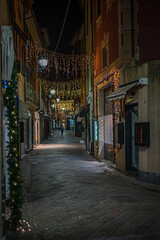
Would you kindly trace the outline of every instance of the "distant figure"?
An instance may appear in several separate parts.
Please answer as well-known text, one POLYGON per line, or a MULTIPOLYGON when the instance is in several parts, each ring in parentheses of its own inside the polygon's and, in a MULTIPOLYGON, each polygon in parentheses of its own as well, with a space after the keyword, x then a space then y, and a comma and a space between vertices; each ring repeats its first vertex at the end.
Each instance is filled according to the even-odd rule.
POLYGON ((60 131, 61 129, 61 136, 63 136, 64 128, 62 124, 60 131))

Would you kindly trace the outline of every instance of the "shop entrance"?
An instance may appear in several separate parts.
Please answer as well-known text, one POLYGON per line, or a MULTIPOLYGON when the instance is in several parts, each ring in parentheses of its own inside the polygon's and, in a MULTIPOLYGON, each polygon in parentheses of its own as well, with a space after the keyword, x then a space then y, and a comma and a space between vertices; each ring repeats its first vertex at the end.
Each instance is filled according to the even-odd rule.
POLYGON ((135 146, 135 123, 138 122, 138 104, 134 104, 130 105, 126 105, 126 113, 125 111, 126 117, 125 121, 126 127, 125 125, 126 133, 125 135, 126 141, 125 140, 126 145, 126 170, 137 171, 138 169, 139 147, 137 146, 135 146))

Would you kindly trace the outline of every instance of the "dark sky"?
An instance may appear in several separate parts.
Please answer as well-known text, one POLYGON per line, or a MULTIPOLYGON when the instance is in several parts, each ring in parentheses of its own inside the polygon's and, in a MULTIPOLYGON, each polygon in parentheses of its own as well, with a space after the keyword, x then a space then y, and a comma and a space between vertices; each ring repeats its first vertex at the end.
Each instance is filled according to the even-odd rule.
MULTIPOLYGON (((50 50, 54 50, 57 44, 58 40, 60 34, 64 19, 68 3, 68 0, 35 0, 35 3, 33 7, 39 26, 48 28, 50 39, 52 44, 51 45, 50 50)), ((82 9, 81 11, 79 5, 79 0, 71 0, 66 21, 61 39, 61 40, 57 49, 57 52, 62 53, 71 53, 71 49, 70 42, 76 30, 80 28, 83 14, 83 13, 82 9)))

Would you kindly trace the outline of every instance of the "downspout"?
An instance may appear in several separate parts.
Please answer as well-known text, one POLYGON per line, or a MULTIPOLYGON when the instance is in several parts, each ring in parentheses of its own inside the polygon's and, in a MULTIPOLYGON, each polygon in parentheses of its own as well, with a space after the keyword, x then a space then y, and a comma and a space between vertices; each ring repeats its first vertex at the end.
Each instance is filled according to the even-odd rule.
POLYGON ((135 47, 134 43, 135 39, 134 32, 134 4, 133 0, 131 0, 131 47, 132 59, 136 58, 135 57, 135 47))

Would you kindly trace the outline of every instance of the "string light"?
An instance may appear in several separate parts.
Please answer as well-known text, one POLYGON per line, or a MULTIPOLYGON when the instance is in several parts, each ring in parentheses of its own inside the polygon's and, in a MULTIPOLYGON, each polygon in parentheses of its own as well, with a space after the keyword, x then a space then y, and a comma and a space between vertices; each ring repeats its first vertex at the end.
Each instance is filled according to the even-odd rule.
POLYGON ((28 231, 31 232, 31 226, 28 221, 24 220, 19 220, 19 224, 16 229, 16 230, 21 232, 24 233, 28 231))
MULTIPOLYGON (((96 143, 97 153, 99 152, 99 105, 99 101, 98 86, 102 84, 103 84, 103 88, 105 82, 111 82, 113 87, 113 91, 117 90, 117 89, 119 86, 120 77, 120 73, 119 69, 115 69, 117 70, 114 70, 105 75, 105 76, 102 80, 97 83, 96 88, 96 110, 97 126, 97 139, 98 139, 96 143)), ((113 129, 115 126, 114 127, 115 122, 115 114, 119 112, 120 112, 120 100, 118 100, 113 103, 113 129)), ((115 153, 115 148, 114 150, 114 155, 115 153)), ((92 60, 93 62, 93 59, 92 60)))
MULTIPOLYGON (((56 89, 55 95, 54 93, 54 98, 59 98, 63 100, 65 100, 74 99, 78 97, 81 98, 82 90, 82 82, 81 80, 77 80, 73 81, 69 80, 71 81, 47 81, 45 82, 46 90, 48 87, 49 92, 50 92, 52 88, 56 89)), ((51 96, 52 97, 53 99, 53 96, 51 96)))
POLYGON ((21 214, 21 209, 23 197, 22 192, 22 180, 20 168, 20 161, 19 152, 17 147, 19 143, 19 125, 17 124, 18 112, 16 108, 16 96, 18 79, 16 75, 17 75, 17 72, 18 62, 15 62, 14 65, 12 76, 12 81, 9 83, 4 95, 4 104, 6 108, 6 113, 8 120, 7 119, 8 130, 9 128, 8 135, 9 140, 7 145, 8 151, 7 161, 8 165, 9 179, 8 181, 10 189, 10 193, 9 197, 10 203, 10 208, 11 212, 9 216, 10 229, 12 230, 16 230, 18 226, 22 213, 21 214), (7 100, 9 99, 10 101, 7 100), (14 107, 14 112, 13 110, 14 107))
POLYGON ((38 63, 38 59, 41 59, 45 57, 48 61, 48 65, 45 69, 46 72, 50 72, 49 68, 55 68, 56 74, 57 76, 63 72, 64 76, 65 74, 67 78, 69 80, 71 72, 77 79, 78 73, 82 75, 83 75, 83 79, 85 77, 86 71, 89 66, 92 70, 93 68, 92 64, 94 64, 94 55, 89 56, 85 55, 69 55, 57 53, 38 47, 37 43, 33 43, 33 42, 27 40, 27 42, 25 45, 25 51, 26 63, 28 67, 33 61, 38 63))

